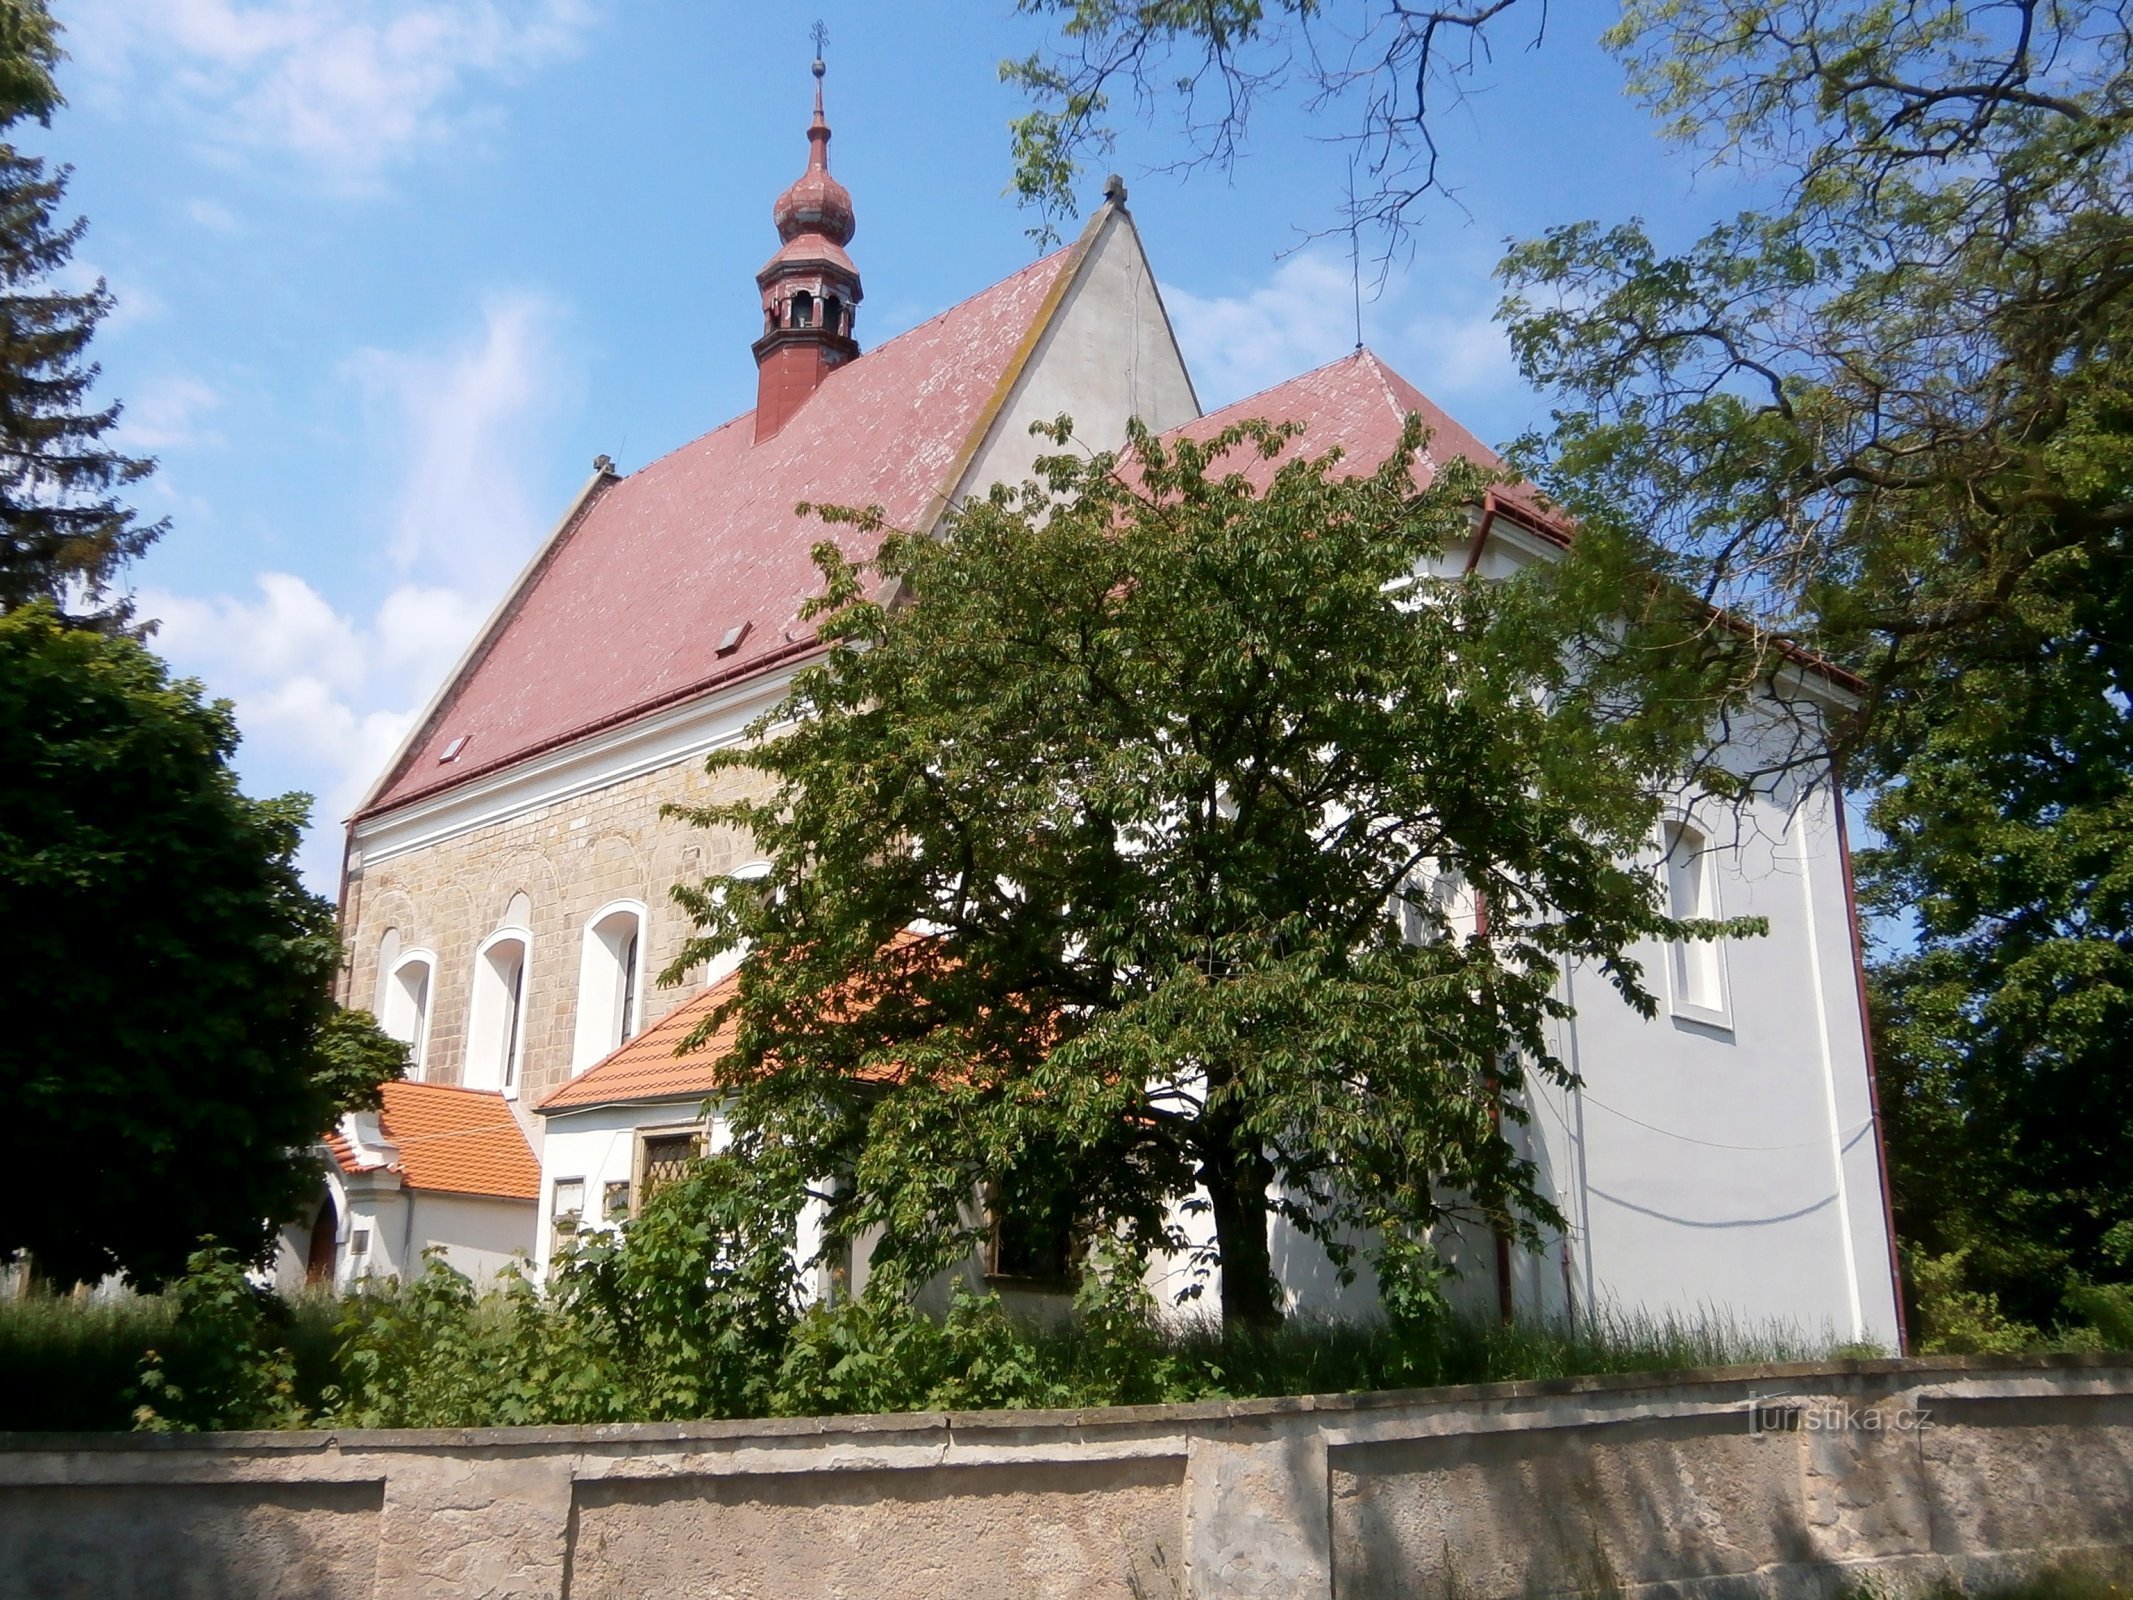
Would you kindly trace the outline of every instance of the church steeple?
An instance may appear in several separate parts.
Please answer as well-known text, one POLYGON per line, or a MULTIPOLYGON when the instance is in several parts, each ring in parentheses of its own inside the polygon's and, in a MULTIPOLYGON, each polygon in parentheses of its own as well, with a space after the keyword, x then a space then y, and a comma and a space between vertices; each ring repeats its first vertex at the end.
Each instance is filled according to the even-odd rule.
POLYGON ((860 354, 853 332, 856 308, 862 297, 861 276, 844 249, 856 229, 851 195, 829 172, 830 130, 823 111, 824 62, 819 57, 811 64, 816 83, 806 171, 777 199, 772 212, 782 245, 758 274, 765 330, 753 347, 760 373, 754 437, 759 443, 775 435, 813 393, 832 369, 860 354))

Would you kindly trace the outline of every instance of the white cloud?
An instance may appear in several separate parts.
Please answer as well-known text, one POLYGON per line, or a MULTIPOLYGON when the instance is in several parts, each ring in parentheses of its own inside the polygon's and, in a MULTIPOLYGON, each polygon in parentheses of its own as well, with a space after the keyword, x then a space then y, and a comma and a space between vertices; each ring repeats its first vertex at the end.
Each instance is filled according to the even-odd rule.
POLYGON ((138 596, 140 613, 157 618, 156 648, 179 669, 233 700, 248 754, 316 793, 315 832, 329 836, 360 799, 483 618, 481 601, 452 591, 407 584, 396 587, 368 620, 339 610, 300 576, 271 571, 258 576, 253 595, 196 597, 149 589, 138 596))
POLYGON ((312 887, 330 893, 339 870, 339 823, 353 810, 543 532, 525 489, 541 402, 553 389, 555 364, 545 335, 553 315, 543 301, 519 294, 490 303, 477 334, 446 353, 364 351, 352 363, 379 405, 377 450, 389 466, 377 475, 396 484, 383 540, 399 578, 373 609, 339 607, 304 578, 284 571, 259 574, 249 592, 202 596, 150 589, 137 596, 139 614, 160 620, 155 647, 178 668, 234 702, 245 743, 239 759, 253 788, 305 787, 318 798, 302 860, 312 887))
POLYGON ((443 354, 365 349, 352 358, 348 370, 393 419, 404 476, 387 551, 400 572, 436 571, 464 587, 492 591, 518 569, 538 532, 539 519, 525 495, 527 426, 553 388, 548 337, 555 309, 538 295, 518 291, 490 298, 478 336, 443 354))
MULTIPOLYGON (((1309 250, 1282 259, 1263 284, 1232 295, 1205 296, 1165 283, 1163 295, 1204 404, 1214 409, 1349 353, 1356 343, 1354 286, 1348 262, 1329 251, 1309 250)), ((1518 382, 1507 341, 1493 320, 1485 263, 1431 261, 1427 273, 1415 269, 1389 276, 1374 298, 1366 275, 1363 321, 1364 341, 1432 398, 1458 412, 1457 401, 1497 396, 1518 382)))
POLYGON ((349 183, 364 184, 411 151, 460 138, 487 113, 467 92, 478 79, 508 83, 573 52, 592 22, 598 0, 78 0, 66 9, 67 47, 110 100, 122 94, 152 94, 198 124, 196 137, 212 150, 284 153, 349 183))
POLYGON ((185 215, 198 226, 209 231, 224 234, 233 234, 241 231, 241 224, 235 212, 224 204, 203 198, 194 198, 184 206, 185 215))
POLYGON ((222 396, 203 380, 187 375, 173 375, 142 382, 125 402, 118 431, 121 448, 146 452, 221 442, 220 437, 202 428, 202 416, 222 405, 222 396))

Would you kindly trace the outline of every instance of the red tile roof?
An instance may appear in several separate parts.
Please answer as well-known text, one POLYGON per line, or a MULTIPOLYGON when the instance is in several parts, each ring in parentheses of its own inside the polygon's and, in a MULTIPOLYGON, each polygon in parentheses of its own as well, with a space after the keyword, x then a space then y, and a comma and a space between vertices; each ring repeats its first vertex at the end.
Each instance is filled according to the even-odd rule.
MULTIPOLYGON (((1417 482, 1426 486, 1441 463, 1460 457, 1486 469, 1503 470, 1502 458, 1367 348, 1272 387, 1174 429, 1172 435, 1204 440, 1225 426, 1251 418, 1302 423, 1305 430, 1278 459, 1233 455, 1226 464, 1263 488, 1283 462, 1301 452, 1318 455, 1337 444, 1343 449, 1343 465, 1358 475, 1372 472, 1393 452, 1408 413, 1418 413, 1431 433, 1415 465, 1417 482)), ((1491 500, 1526 523, 1538 520, 1546 532, 1561 537, 1566 525, 1529 485, 1519 483, 1491 489, 1491 500)))
MULTIPOLYGON (((708 1097, 716 1088, 713 1067, 732 1048, 738 1027, 737 1018, 722 1024, 699 1048, 677 1056, 680 1043, 714 1009, 737 991, 740 976, 735 972, 714 983, 540 1101, 535 1110, 548 1114, 600 1105, 708 1097)), ((932 963, 942 960, 942 942, 907 931, 897 934, 887 948, 915 962, 932 963)), ((863 1081, 892 1082, 899 1074, 899 1068, 878 1066, 860 1071, 863 1081)), ((835 994, 828 996, 824 1014, 835 1015, 840 1002, 835 994)))
POLYGON ((880 507, 892 525, 913 526, 943 494, 1024 358, 1082 244, 1055 253, 833 372, 780 433, 756 445, 751 412, 621 479, 602 485, 538 561, 458 681, 362 811, 374 815, 594 731, 755 673, 813 646, 796 613, 821 587, 808 552, 818 541, 841 535, 856 549, 860 538, 794 513, 800 502, 880 507), (749 630, 736 651, 717 655, 723 636, 743 623, 749 630), (438 758, 462 736, 465 754, 446 764, 438 758))
MULTIPOLYGON (((396 1168, 411 1189, 529 1200, 539 1197, 539 1165, 507 1102, 498 1093, 400 1080, 385 1084, 379 1117, 382 1133, 398 1150, 396 1168)), ((358 1163, 350 1141, 337 1129, 324 1139, 344 1174, 378 1171, 378 1165, 358 1163)))
POLYGON ((675 1049, 704 1016, 736 991, 738 975, 730 975, 696 995, 628 1041, 603 1060, 550 1093, 535 1108, 543 1114, 617 1103, 706 1098, 714 1090, 713 1066, 731 1047, 737 1024, 730 1020, 700 1049, 678 1056, 675 1049))

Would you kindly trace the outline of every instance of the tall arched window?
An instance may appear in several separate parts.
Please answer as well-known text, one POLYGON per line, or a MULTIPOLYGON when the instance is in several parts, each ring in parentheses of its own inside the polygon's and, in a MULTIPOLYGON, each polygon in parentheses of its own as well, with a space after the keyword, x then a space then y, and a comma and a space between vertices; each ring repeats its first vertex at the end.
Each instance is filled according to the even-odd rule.
MULTIPOLYGON (((1715 871, 1716 853, 1707 836, 1684 819, 1666 821, 1662 831, 1664 877, 1669 915, 1679 920, 1715 919, 1721 916, 1715 871)), ((1670 947, 1668 969, 1674 1012, 1692 1019, 1728 1026, 1724 955, 1720 940, 1675 940, 1670 947)))
POLYGON ((465 1085, 516 1094, 524 1049, 525 998, 530 962, 530 935, 524 928, 505 928, 487 938, 477 952, 469 1019, 465 1085))
POLYGON ((646 910, 640 902, 630 901, 604 906, 587 924, 583 944, 572 1069, 579 1072, 607 1055, 639 1030, 641 1023, 642 964, 646 910))
MULTIPOLYGON (((742 892, 764 893, 771 868, 766 860, 744 865, 727 874, 727 883, 721 886, 720 893, 742 892)), ((738 968, 746 954, 745 948, 736 948, 721 953, 707 962, 704 981, 707 987, 720 981, 738 968)))
POLYGON ((382 1030, 409 1046, 411 1076, 421 1078, 427 1055, 431 997, 434 974, 434 957, 429 951, 419 950, 403 954, 381 978, 377 1015, 382 1030))
POLYGON ((795 294, 792 301, 792 317, 791 326, 797 329, 810 328, 814 322, 814 299, 809 291, 802 289, 795 294))

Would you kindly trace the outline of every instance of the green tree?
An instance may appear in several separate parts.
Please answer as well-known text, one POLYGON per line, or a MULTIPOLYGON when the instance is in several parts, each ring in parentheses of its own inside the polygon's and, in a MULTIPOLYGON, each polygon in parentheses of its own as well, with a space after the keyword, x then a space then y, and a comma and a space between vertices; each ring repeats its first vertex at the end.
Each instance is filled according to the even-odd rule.
POLYGON ((1011 123, 1015 193, 1043 219, 1033 233, 1048 239, 1078 208, 1076 182, 1089 160, 1108 153, 1115 135, 1107 120, 1119 95, 1146 114, 1173 107, 1185 168, 1228 168, 1239 158, 1259 104, 1287 92, 1296 94, 1321 131, 1353 145, 1363 182, 1347 199, 1343 225, 1400 235, 1422 201, 1444 190, 1432 114, 1462 96, 1491 54, 1494 31, 1528 26, 1525 42, 1541 43, 1548 15, 1546 0, 1474 0, 1438 7, 1407 0, 1373 0, 1329 18, 1320 0, 1016 0, 1018 12, 1055 19, 1056 47, 1000 63, 1001 78, 1025 91, 1032 108, 1011 123))
MULTIPOLYGON (((70 169, 48 170, 43 159, 23 154, 12 142, 0 141, 0 611, 41 600, 87 607, 87 617, 104 625, 123 625, 131 606, 110 592, 118 571, 166 530, 166 522, 144 523, 115 493, 152 473, 153 460, 128 456, 103 442, 121 414, 117 403, 97 404, 92 395, 100 370, 85 358, 89 341, 115 302, 102 278, 87 290, 66 290, 54 283, 86 229, 85 220, 58 221, 70 169)), ((0 132, 30 117, 46 125, 62 101, 50 74, 59 57, 53 21, 41 0, 0 0, 0 132)))
MULTIPOLYGON (((1531 1240, 1561 1221, 1498 1121, 1520 1122, 1526 1084, 1570 1078, 1552 1045, 1562 962, 1592 963, 1633 1006, 1653 1009, 1630 949, 1639 938, 1716 932, 1666 921, 1640 854, 1700 723, 1701 668, 1674 644, 1701 620, 1660 597, 1619 636, 1620 588, 1428 575, 1450 546, 1464 549, 1481 474, 1458 462, 1415 491, 1419 424, 1376 473, 1344 477, 1334 457, 1280 461, 1286 433, 1249 423, 1202 444, 1133 438, 1125 459, 1048 458, 1042 482, 963 506, 942 539, 888 532, 868 565, 819 547, 828 657, 711 770, 761 773, 768 795, 680 813, 751 834, 773 862, 764 884, 716 881, 676 891, 702 928, 668 975, 743 944, 735 1047, 718 1065, 740 1150, 823 1180, 833 1238, 880 1229, 873 1270, 911 1286, 973 1245, 988 1184, 1072 1195, 1082 1235, 1117 1234, 1133 1252, 1179 1247, 1165 1208, 1205 1191, 1227 1323, 1278 1316, 1267 1223, 1278 1212, 1347 1265, 1361 1236, 1396 1311, 1430 1296, 1433 1228, 1455 1216, 1531 1240), (1686 662, 1645 702, 1627 662, 1686 662), (1459 884, 1485 907, 1477 922, 1457 910, 1459 884)), ((823 511, 873 534, 869 514, 823 511)))
MULTIPOLYGON (((1866 677, 1870 691, 1837 742, 1853 776, 1870 790, 1881 844, 1860 856, 1869 907, 1908 927, 1880 957, 1877 994, 1900 1225, 1936 1253, 1967 1249, 1970 1272, 2025 1317, 2045 1322, 2067 1275, 2123 1274, 2133 1215, 2133 1114, 2111 1086, 2133 996, 2133 804, 2129 804, 2128 526, 2133 520, 2133 41, 2122 8, 2020 0, 1910 4, 1841 0, 1628 0, 1608 37, 1638 93, 1690 154, 1742 167, 1775 198, 1673 249, 1636 224, 1572 223, 1513 250, 1504 267, 1511 332, 1525 373, 1564 401, 1551 437, 1530 442, 1523 463, 1588 525, 1649 542, 1655 569, 1760 625, 1797 634, 1866 677)), ((1481 30, 1542 12, 1531 0, 1448 7, 1365 6, 1358 50, 1306 50, 1316 5, 1128 6, 1109 0, 1026 0, 1061 20, 1061 50, 1010 69, 1039 99, 1019 146, 1025 195, 1057 207, 1075 159, 1100 145, 1106 85, 1164 92, 1154 66, 1184 52, 1197 99, 1241 111, 1285 74, 1350 107, 1392 176, 1357 219, 1398 222, 1435 179, 1425 93, 1457 89, 1481 30)), ((1201 117, 1195 156, 1226 156, 1242 124, 1201 117)), ((1819 728, 1799 753, 1821 759, 1819 728)))
POLYGON ((300 795, 258 802, 241 795, 228 762, 238 740, 226 702, 209 702, 132 639, 73 626, 42 602, 0 615, 0 925, 9 930, 0 971, 0 1085, 9 1100, 0 1158, 19 1186, 0 1226, 0 1253, 29 1252, 42 1272, 63 1283, 121 1270, 145 1284, 181 1270, 205 1233, 249 1259, 264 1255, 274 1221, 296 1214, 318 1180, 308 1149, 345 1108, 376 1103, 378 1084, 402 1070, 405 1052, 358 1015, 336 1011, 327 989, 340 953, 333 905, 303 889, 293 859, 308 802, 300 795))
POLYGON ((1781 200, 1668 253, 1634 227, 1567 226, 1510 257, 1512 334, 1528 374, 1572 399, 1536 470, 1576 510, 1640 523, 1677 581, 1803 633, 1866 677, 1871 690, 1845 741, 1883 842, 1860 857, 1868 905, 1916 927, 1881 959, 1879 1036, 1888 1060, 1898 1210, 1907 1234, 1940 1252, 1971 1246, 1970 1268, 2020 1316, 2048 1321, 2065 1275, 2119 1270, 2106 1240, 2133 1215, 2133 1117, 2117 1090, 2116 1042, 2133 1019, 2133 698, 2128 533, 2133 524, 2133 37, 2110 9, 2051 5, 1847 5, 1633 4, 1616 36, 1638 85, 1683 139, 1787 180, 1781 200))

